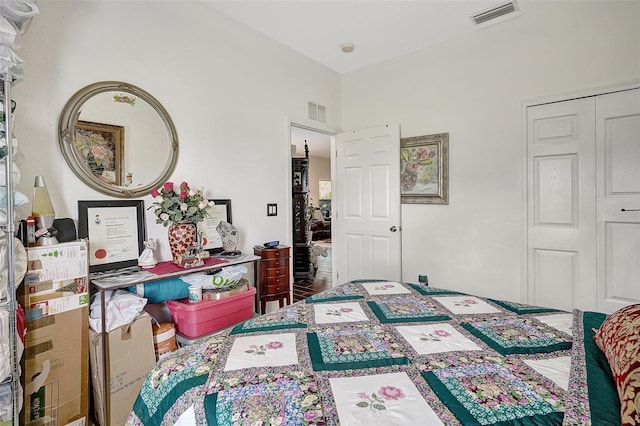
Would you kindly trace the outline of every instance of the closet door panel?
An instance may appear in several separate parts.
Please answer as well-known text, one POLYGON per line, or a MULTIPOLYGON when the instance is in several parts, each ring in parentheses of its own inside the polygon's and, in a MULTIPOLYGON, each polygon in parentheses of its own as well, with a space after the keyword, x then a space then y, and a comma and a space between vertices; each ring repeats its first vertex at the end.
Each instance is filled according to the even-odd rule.
POLYGON ((598 310, 609 313, 623 306, 634 303, 640 303, 640 248, 640 88, 598 96, 596 100, 597 206, 597 220, 598 274, 597 278, 598 296, 598 310))
POLYGON ((527 141, 528 183, 527 264, 527 302, 567 310, 574 308, 593 310, 596 306, 596 266, 595 189, 593 184, 595 177, 595 101, 588 98, 531 107, 527 109, 527 141))

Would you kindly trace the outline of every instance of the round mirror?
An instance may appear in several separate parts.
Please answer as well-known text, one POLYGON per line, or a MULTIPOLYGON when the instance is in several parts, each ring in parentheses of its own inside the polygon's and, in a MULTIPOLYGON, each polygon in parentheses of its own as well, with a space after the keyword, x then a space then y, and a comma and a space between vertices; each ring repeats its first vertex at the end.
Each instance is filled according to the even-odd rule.
POLYGON ((174 124, 166 111, 154 97, 138 87, 123 82, 107 81, 92 84, 81 89, 71 97, 63 109, 59 123, 59 141, 65 160, 79 179, 90 187, 104 194, 122 198, 130 198, 148 194, 153 189, 162 185, 171 174, 176 165, 178 153, 178 139, 174 124))

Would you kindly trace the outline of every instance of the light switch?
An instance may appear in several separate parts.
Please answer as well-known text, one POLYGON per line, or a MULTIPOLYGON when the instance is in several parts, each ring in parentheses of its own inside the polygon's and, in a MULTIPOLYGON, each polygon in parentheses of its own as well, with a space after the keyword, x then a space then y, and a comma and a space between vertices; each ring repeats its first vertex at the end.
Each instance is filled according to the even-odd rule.
POLYGON ((267 216, 277 216, 277 204, 275 203, 268 203, 267 206, 267 216))

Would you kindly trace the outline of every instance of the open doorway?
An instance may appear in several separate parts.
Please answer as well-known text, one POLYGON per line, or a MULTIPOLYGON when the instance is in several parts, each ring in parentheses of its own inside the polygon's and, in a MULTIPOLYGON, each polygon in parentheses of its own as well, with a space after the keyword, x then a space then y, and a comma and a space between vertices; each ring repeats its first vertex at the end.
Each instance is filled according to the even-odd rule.
POLYGON ((291 137, 292 176, 293 218, 300 214, 305 215, 305 238, 301 239, 296 233, 302 231, 294 226, 292 231, 294 280, 293 297, 295 302, 332 287, 332 222, 331 196, 332 176, 331 135, 291 124, 290 139, 291 137), (294 182, 301 167, 307 167, 301 174, 307 181, 303 187, 294 182))

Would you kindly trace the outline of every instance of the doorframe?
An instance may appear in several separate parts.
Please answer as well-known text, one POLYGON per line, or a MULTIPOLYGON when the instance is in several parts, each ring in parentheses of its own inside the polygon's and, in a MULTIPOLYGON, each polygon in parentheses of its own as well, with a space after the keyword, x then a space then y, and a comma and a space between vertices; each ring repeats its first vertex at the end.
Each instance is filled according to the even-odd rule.
MULTIPOLYGON (((291 147, 291 127, 296 127, 316 132, 325 134, 330 136, 330 156, 332 191, 332 199, 334 198, 336 183, 335 161, 336 143, 336 136, 341 130, 321 122, 314 120, 292 116, 287 116, 286 123, 286 142, 285 147, 286 169, 288 178, 286 188, 285 204, 286 218, 286 232, 288 245, 292 246, 293 239, 292 188, 292 182, 290 177, 292 176, 291 147)), ((333 283, 337 283, 335 263, 335 256, 331 256, 332 268, 331 274, 333 283)), ((293 268, 290 268, 290 275, 291 289, 293 289, 293 268)), ((332 201, 331 217, 333 222, 335 212, 332 201)), ((332 240, 333 236, 334 226, 332 226, 332 240)))
POLYGON ((560 102, 573 100, 581 98, 590 97, 640 88, 640 79, 635 79, 629 81, 607 85, 595 88, 582 90, 565 94, 528 99, 521 102, 521 127, 523 144, 522 163, 522 171, 520 177, 520 185, 523 190, 521 198, 522 213, 520 231, 522 241, 521 252, 520 285, 520 303, 530 303, 530 288, 528 280, 528 273, 530 266, 528 260, 528 166, 528 141, 527 112, 529 107, 560 102))

